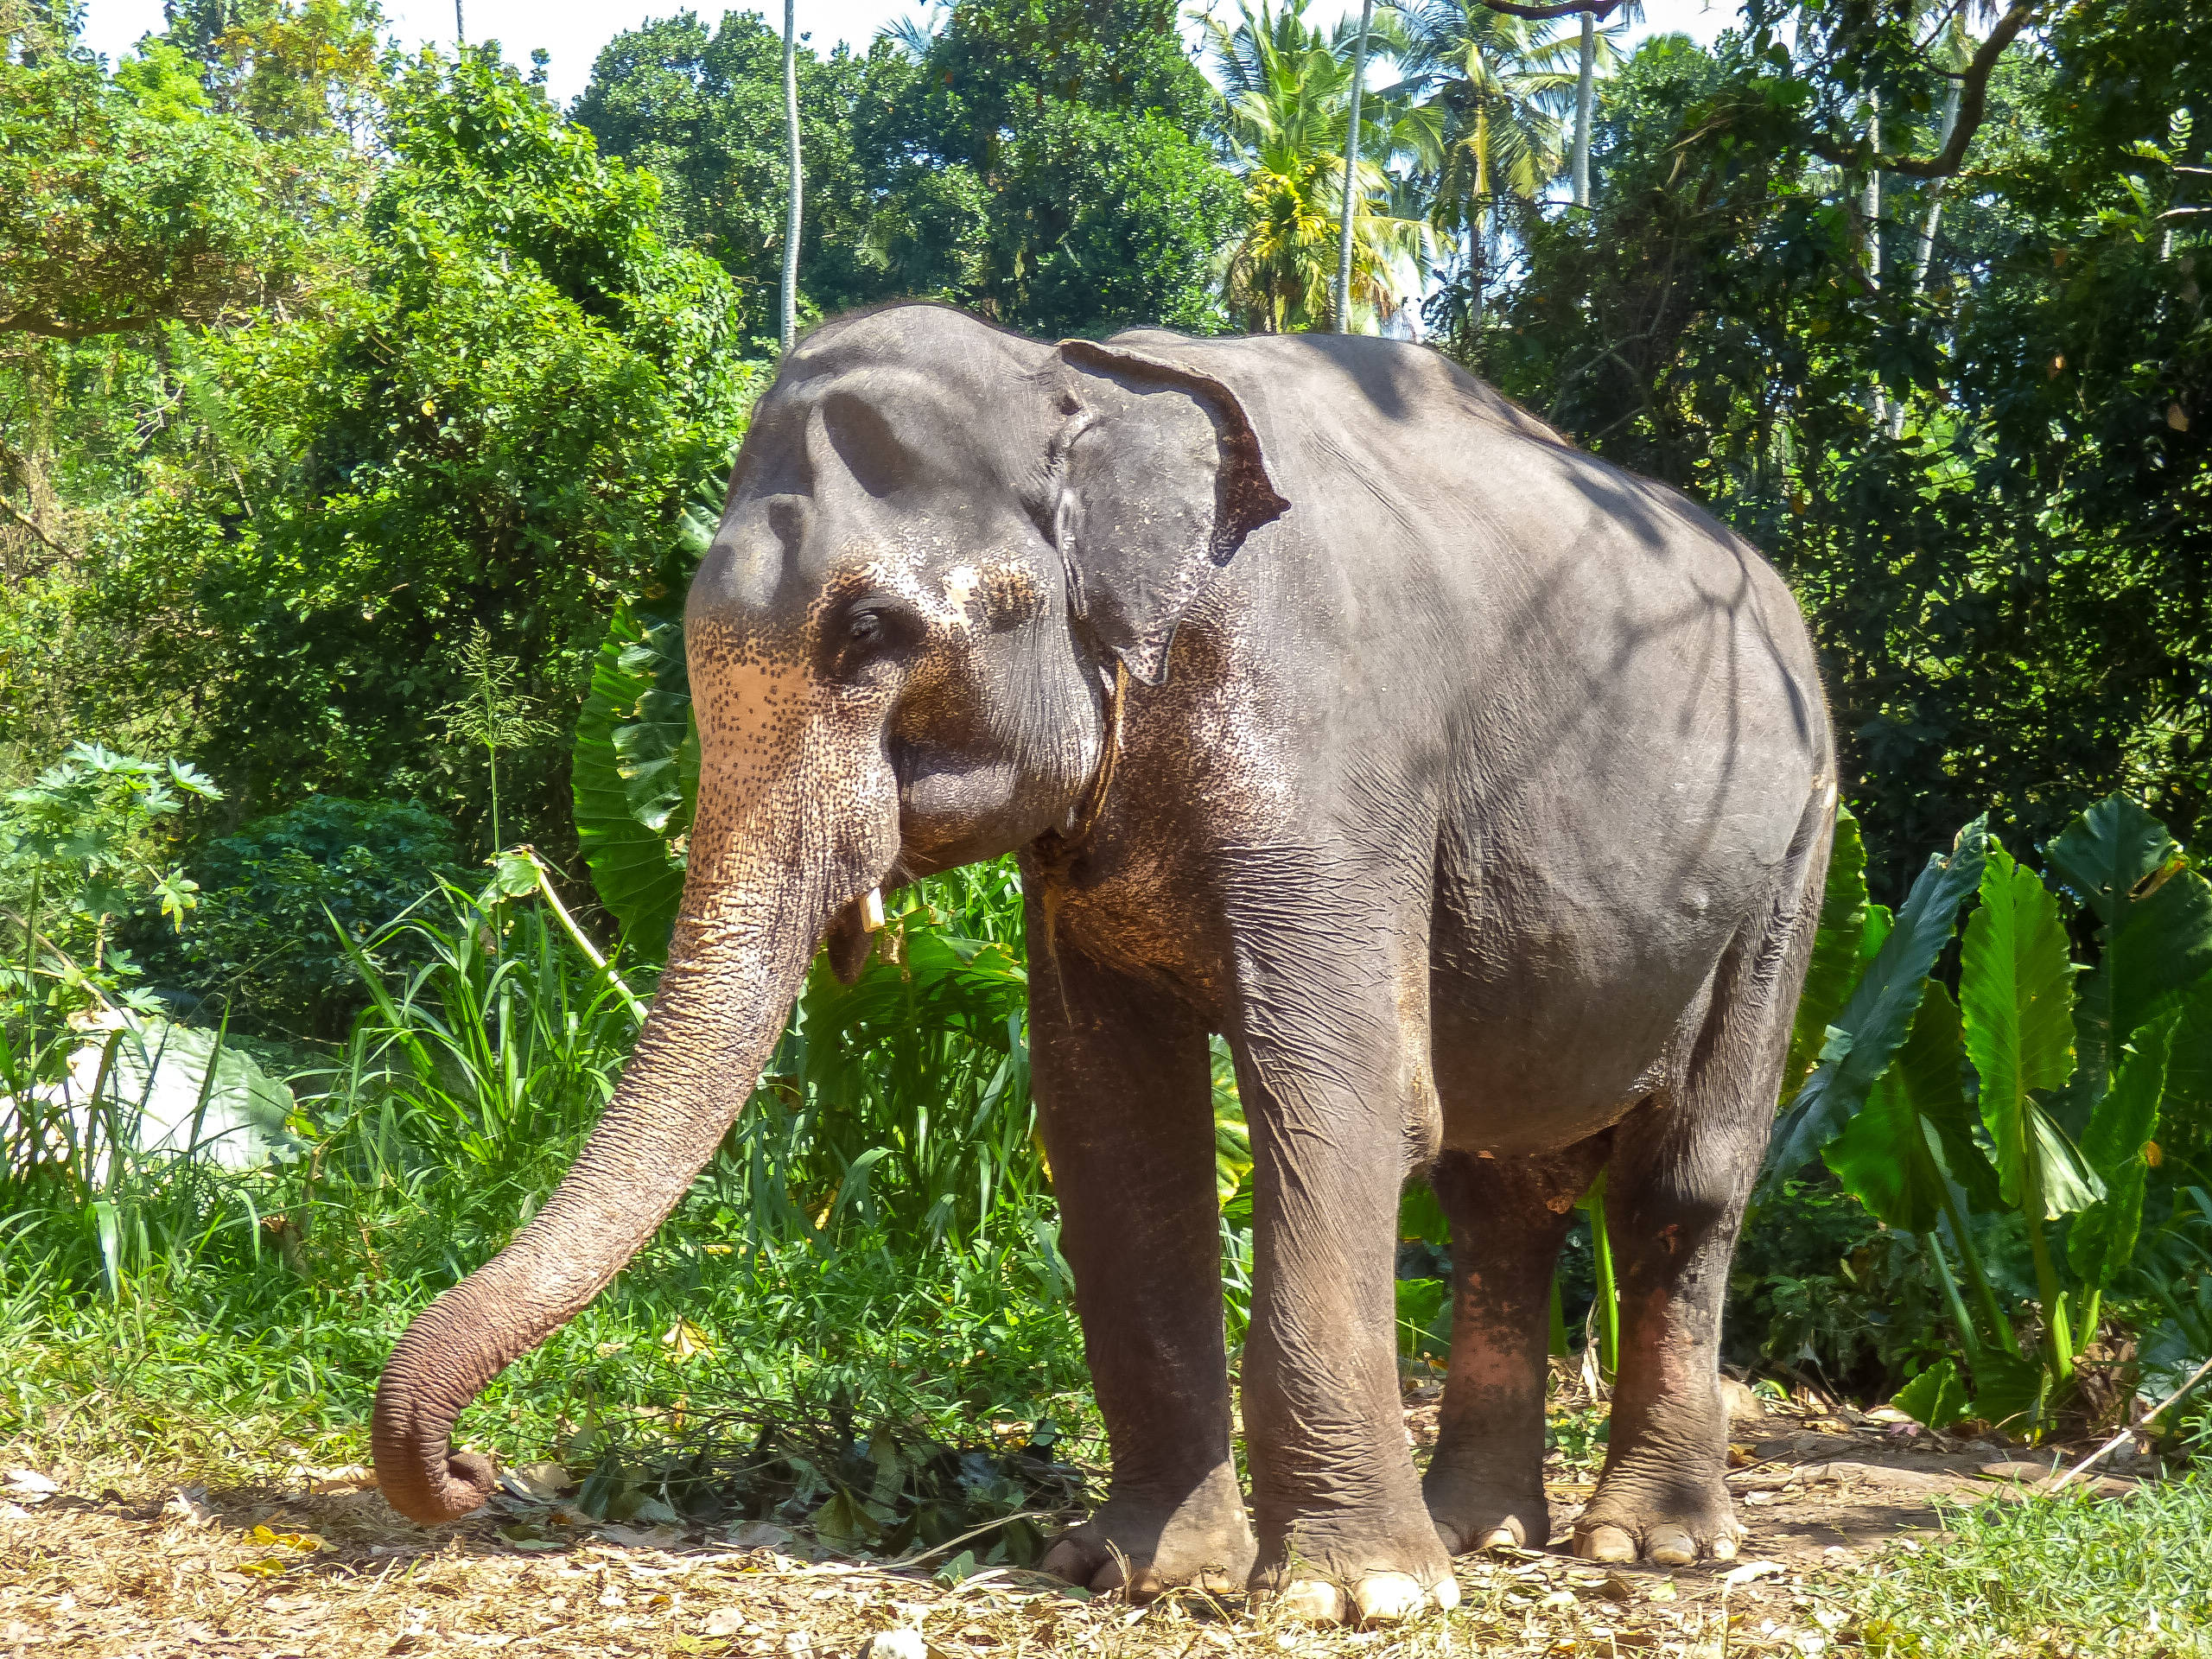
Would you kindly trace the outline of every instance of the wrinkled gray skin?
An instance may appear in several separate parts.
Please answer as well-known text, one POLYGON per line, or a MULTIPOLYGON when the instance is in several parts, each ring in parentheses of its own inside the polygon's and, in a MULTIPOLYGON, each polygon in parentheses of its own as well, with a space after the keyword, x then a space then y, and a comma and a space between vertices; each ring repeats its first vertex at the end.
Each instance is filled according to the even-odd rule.
POLYGON ((1017 849, 1028 882, 1035 1090, 1115 1471, 1105 1506, 1055 1547, 1049 1566, 1093 1586, 1251 1582, 1312 1617, 1392 1618, 1452 1597, 1447 1557, 1487 1543, 1549 1537, 1541 1476, 1547 1286, 1572 1205, 1603 1167, 1621 1280, 1623 1348, 1609 1458, 1573 1546, 1595 1559, 1676 1562, 1734 1551, 1715 1345, 1726 1266, 1767 1130, 1822 885, 1834 798, 1831 743, 1811 647, 1787 588, 1749 547, 1679 496, 1580 453, 1437 355, 1405 345, 1329 335, 1199 341, 1149 330, 1056 349, 934 306, 897 306, 824 325, 791 355, 757 414, 686 619, 704 761, 683 909, 657 1001, 617 1097, 559 1192, 505 1252, 418 1317, 390 1360, 375 1403, 376 1468, 393 1504, 426 1523, 473 1509, 490 1490, 486 1460, 448 1449, 455 1414, 500 1369, 583 1306, 656 1229, 712 1151, 763 1066, 817 944, 849 974, 865 960, 860 902, 869 888, 1017 849), (1401 1186, 1425 1170, 1453 1224, 1457 1304, 1440 1442, 1424 1480, 1401 1428, 1391 1277, 1401 1186), (1241 1378, 1252 1483, 1249 1517, 1231 1459, 1205 1043, 1211 1030, 1230 1042, 1256 1153, 1255 1287, 1241 1378))

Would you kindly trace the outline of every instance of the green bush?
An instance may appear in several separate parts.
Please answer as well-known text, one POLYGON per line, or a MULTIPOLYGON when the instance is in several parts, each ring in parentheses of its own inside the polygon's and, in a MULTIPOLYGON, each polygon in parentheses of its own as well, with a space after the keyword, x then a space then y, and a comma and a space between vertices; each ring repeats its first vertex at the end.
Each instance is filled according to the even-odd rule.
MULTIPOLYGON (((251 1030, 335 1039, 368 998, 333 923, 356 944, 375 938, 444 879, 458 876, 461 861, 454 830, 448 822, 419 804, 316 797, 207 845, 188 867, 201 889, 194 928, 185 935, 149 938, 143 944, 148 969, 163 988, 180 990, 251 1030)), ((378 958, 396 967, 425 960, 419 936, 403 931, 388 935, 378 958)))

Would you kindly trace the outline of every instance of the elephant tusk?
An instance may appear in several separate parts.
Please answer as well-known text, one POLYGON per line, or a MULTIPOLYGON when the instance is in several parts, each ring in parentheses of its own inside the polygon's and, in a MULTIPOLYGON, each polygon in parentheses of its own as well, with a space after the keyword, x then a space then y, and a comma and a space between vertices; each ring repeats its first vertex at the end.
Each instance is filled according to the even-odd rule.
POLYGON ((862 931, 870 933, 884 929, 886 920, 880 887, 873 887, 861 899, 861 915, 862 931))

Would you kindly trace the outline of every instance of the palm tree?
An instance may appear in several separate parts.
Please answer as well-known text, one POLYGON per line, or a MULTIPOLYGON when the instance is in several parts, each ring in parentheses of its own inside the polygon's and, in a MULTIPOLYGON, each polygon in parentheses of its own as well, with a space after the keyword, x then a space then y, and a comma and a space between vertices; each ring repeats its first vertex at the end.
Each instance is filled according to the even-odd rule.
POLYGON ((780 314, 780 347, 787 354, 796 340, 799 251, 802 222, 802 157, 796 56, 795 0, 785 0, 783 46, 783 87, 787 156, 787 200, 780 314))
POLYGON ((1441 158, 1434 175, 1430 219, 1440 232, 1461 237, 1478 306, 1501 232, 1497 207, 1503 199, 1535 200, 1558 175, 1566 161, 1565 122, 1577 92, 1579 42, 1546 22, 1492 10, 1480 0, 1409 0, 1402 10, 1405 48, 1399 55, 1404 79, 1394 92, 1416 96, 1438 128, 1441 158))
MULTIPOLYGON (((1233 28, 1211 17, 1205 22, 1224 100, 1224 122, 1245 186, 1245 228, 1224 256, 1227 296, 1255 332, 1284 332, 1328 326, 1336 320, 1332 287, 1339 251, 1357 23, 1341 26, 1333 39, 1305 21, 1306 0, 1286 0, 1281 8, 1240 0, 1240 18, 1233 28)), ((1385 168, 1389 160, 1407 154, 1433 159, 1429 124, 1402 102, 1376 97, 1363 111, 1358 155, 1351 176, 1353 208, 1350 311, 1353 326, 1373 327, 1389 315, 1427 250, 1427 232, 1420 220, 1388 211, 1395 181, 1385 168)), ((1392 13, 1378 13, 1370 31, 1381 49, 1394 52, 1402 42, 1392 13)))
POLYGON ((1594 79, 1601 63, 1609 67, 1618 60, 1612 38, 1623 33, 1627 25, 1643 21, 1642 0, 1592 0, 1577 14, 1580 39, 1570 175, 1574 207, 1586 209, 1592 204, 1589 175, 1590 139, 1594 111, 1594 79), (1613 20, 1601 30, 1599 22, 1610 17, 1613 20))

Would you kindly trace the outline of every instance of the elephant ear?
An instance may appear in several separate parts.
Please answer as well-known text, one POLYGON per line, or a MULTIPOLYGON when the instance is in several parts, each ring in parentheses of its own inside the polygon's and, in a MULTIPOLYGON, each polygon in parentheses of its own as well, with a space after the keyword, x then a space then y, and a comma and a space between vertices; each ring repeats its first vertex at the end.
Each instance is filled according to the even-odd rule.
POLYGON ((1222 381, 1181 365, 1108 345, 1071 340, 1058 347, 1069 373, 1061 404, 1068 421, 1054 442, 1053 466, 1058 486, 1052 531, 1069 569, 1071 607, 1100 642, 1147 685, 1163 682, 1173 632, 1189 607, 1252 531, 1281 516, 1292 505, 1273 487, 1256 433, 1238 397, 1222 381))

